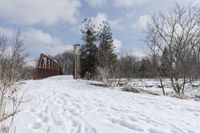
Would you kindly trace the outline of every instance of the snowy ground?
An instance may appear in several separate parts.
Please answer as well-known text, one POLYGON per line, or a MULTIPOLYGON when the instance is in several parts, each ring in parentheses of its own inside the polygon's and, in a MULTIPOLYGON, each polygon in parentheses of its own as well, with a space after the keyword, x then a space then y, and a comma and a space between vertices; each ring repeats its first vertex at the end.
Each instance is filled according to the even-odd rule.
POLYGON ((181 100, 165 96, 156 96, 144 94, 137 94, 120 91, 119 89, 113 90, 113 89, 98 87, 89 84, 93 81, 74 80, 68 76, 59 76, 42 80, 32 81, 27 81, 23 86, 22 92, 26 90, 25 100, 29 100, 21 106, 21 111, 15 118, 14 124, 16 127, 16 133, 144 133, 200 133, 200 103, 190 100, 181 100))
MULTIPOLYGON (((161 89, 159 80, 151 79, 132 79, 132 80, 128 82, 128 85, 133 87, 134 88, 140 88, 144 90, 148 90, 158 94, 162 95, 162 89, 161 89)), ((185 87, 185 94, 186 98, 190 99, 194 99, 195 96, 200 96, 200 81, 195 81, 190 84, 191 83, 187 83, 185 87)), ((163 82, 164 88, 166 93, 170 94, 174 92, 173 91, 170 80, 168 79, 164 79, 163 82)))

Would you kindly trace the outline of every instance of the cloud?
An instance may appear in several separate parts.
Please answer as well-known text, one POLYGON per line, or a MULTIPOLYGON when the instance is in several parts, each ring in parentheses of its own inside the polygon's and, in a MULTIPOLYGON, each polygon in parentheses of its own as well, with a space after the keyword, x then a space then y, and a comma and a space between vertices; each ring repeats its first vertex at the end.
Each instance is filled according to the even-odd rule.
POLYGON ((96 17, 92 17, 93 22, 98 26, 104 21, 108 21, 108 19, 106 15, 107 14, 99 13, 98 13, 96 17))
POLYGON ((126 15, 127 18, 131 18, 135 16, 136 16, 137 12, 136 14, 136 11, 129 11, 131 12, 127 12, 126 15))
POLYGON ((46 32, 44 32, 38 29, 30 28, 28 30, 23 33, 24 40, 25 44, 28 49, 29 53, 31 53, 38 56, 40 53, 44 53, 48 55, 55 55, 64 52, 66 50, 68 50, 73 47, 70 45, 65 44, 60 38, 53 36, 46 32))
POLYGON ((25 63, 26 61, 26 66, 30 66, 35 67, 37 64, 37 59, 30 58, 26 58, 25 63))
POLYGON ((90 6, 94 7, 97 6, 101 6, 106 3, 106 0, 86 0, 87 3, 91 5, 90 6))
POLYGON ((10 28, 0 27, 0 34, 2 34, 6 36, 8 38, 12 38, 14 34, 15 33, 13 29, 10 28))
POLYGON ((23 33, 25 40, 29 43, 40 44, 45 45, 53 43, 51 42, 56 42, 58 43, 59 42, 60 44, 59 39, 53 37, 48 33, 42 32, 41 30, 32 28, 30 28, 25 32, 23 33))
POLYGON ((113 4, 118 7, 130 7, 136 5, 144 4, 147 0, 86 0, 86 1, 90 6, 94 7, 98 6, 102 6, 109 2, 112 4, 113 4))
POLYGON ((80 5, 80 1, 78 0, 56 0, 58 1, 52 0, 19 0, 15 1, 11 0, 0 0, 0 18, 2 18, 12 23, 29 25, 41 23, 43 24, 50 25, 54 24, 60 20, 71 23, 75 23, 77 21, 76 18, 76 14, 78 13, 78 9, 80 5))
POLYGON ((112 20, 109 21, 109 22, 111 26, 111 27, 116 28, 120 28, 118 29, 122 28, 122 20, 121 19, 117 19, 115 20, 110 21, 112 20))
POLYGON ((95 23, 97 27, 104 21, 108 21, 112 29, 113 28, 120 28, 121 26, 121 21, 122 23, 121 19, 112 20, 108 19, 107 15, 103 13, 97 13, 96 17, 92 17, 93 22, 95 23))
POLYGON ((139 5, 144 3, 148 0, 113 0, 116 6, 123 7, 130 7, 135 5, 139 5))
POLYGON ((139 30, 143 30, 147 28, 147 24, 151 21, 151 16, 149 15, 143 15, 145 16, 140 16, 137 22, 135 22, 132 26, 133 28, 139 30))
MULTIPOLYGON (((30 58, 38 57, 41 54, 39 53, 44 53, 48 55, 55 55, 63 52, 67 50, 71 50, 72 48, 72 46, 68 44, 64 43, 65 42, 61 39, 46 32, 41 31, 43 30, 32 28, 27 28, 21 33, 21 37, 23 40, 25 49, 25 53, 28 53, 29 57, 30 58)), ((14 29, 10 28, 4 28, 0 27, 0 33, 1 33, 5 34, 8 38, 10 40, 11 38, 12 40, 15 32, 16 34, 16 31, 14 29)), ((6 53, 11 53, 11 47, 10 45, 6 53)))
POLYGON ((115 51, 116 53, 120 52, 120 50, 122 46, 122 42, 120 40, 116 39, 114 39, 113 43, 115 47, 115 51))

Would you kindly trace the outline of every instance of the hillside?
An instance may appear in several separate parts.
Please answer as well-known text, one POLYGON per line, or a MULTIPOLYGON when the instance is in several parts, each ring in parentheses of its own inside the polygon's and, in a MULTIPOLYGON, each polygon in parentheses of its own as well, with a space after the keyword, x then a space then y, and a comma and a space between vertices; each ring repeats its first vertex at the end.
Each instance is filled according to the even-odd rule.
POLYGON ((182 132, 197 133, 200 131, 199 121, 200 123, 200 106, 199 102, 184 100, 180 100, 175 98, 142 94, 137 94, 120 91, 122 90, 116 89, 105 88, 89 85, 95 81, 74 80, 69 76, 58 76, 40 80, 32 81, 34 80, 26 81, 22 86, 21 93, 25 93, 25 98, 26 102, 22 104, 19 112, 15 118, 14 123, 16 127, 16 133, 135 133, 139 132, 154 133, 178 133, 182 132))

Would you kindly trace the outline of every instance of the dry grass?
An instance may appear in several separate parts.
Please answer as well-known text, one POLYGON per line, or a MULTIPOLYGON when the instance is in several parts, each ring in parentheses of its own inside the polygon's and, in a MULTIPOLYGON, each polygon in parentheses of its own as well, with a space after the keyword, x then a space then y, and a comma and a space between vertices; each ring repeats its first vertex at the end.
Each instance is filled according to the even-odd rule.
POLYGON ((136 88, 129 86, 125 86, 122 90, 124 91, 136 93, 142 93, 154 95, 160 95, 157 93, 153 92, 153 91, 140 88, 136 88))

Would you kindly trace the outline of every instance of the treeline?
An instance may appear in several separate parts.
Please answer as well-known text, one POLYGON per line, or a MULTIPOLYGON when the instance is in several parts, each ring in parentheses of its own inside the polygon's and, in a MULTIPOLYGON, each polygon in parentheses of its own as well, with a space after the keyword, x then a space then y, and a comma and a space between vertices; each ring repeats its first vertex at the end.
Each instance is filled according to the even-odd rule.
MULTIPOLYGON (((114 66, 117 72, 114 74, 116 74, 115 77, 118 78, 125 78, 129 79, 138 78, 157 78, 157 74, 155 72, 155 67, 152 59, 150 56, 140 57, 137 56, 132 52, 129 50, 125 49, 120 52, 122 53, 117 54, 116 62, 115 62, 114 66)), ((73 53, 72 51, 66 51, 61 54, 59 54, 53 57, 55 59, 56 59, 59 64, 63 67, 64 73, 66 75, 72 75, 73 73, 74 54, 73 53)), ((167 57, 169 56, 164 53, 162 58, 163 58, 160 62, 160 67, 163 77, 168 78, 169 78, 169 69, 166 63, 166 55, 167 57)), ((99 74, 98 71, 98 69, 96 69, 95 74, 99 74)), ((93 79, 95 79, 98 77, 94 76, 93 79)), ((88 79, 88 77, 84 77, 82 78, 88 79)))
MULTIPOLYGON (((80 62, 80 72, 81 78, 85 79, 104 80, 115 79, 128 78, 132 79, 133 78, 157 78, 157 74, 155 72, 155 67, 154 62, 150 56, 142 57, 144 58, 135 56, 133 52, 126 49, 122 50, 120 53, 116 53, 115 50, 111 29, 109 23, 106 21, 102 22, 98 28, 93 21, 89 17, 83 21, 84 28, 81 30, 83 43, 82 44, 79 52, 80 62)), ((73 74, 74 55, 72 51, 65 51, 64 53, 60 54, 53 57, 62 67, 64 71, 64 74, 71 75, 73 74)), ((170 75, 166 75, 167 71, 166 61, 164 59, 160 61, 162 68, 162 75, 167 78, 170 75)), ((164 51, 162 59, 168 56, 164 51)))
POLYGON ((128 55, 117 57, 114 51, 113 41, 109 23, 104 21, 97 29, 94 23, 92 23, 91 19, 86 19, 83 24, 84 24, 84 28, 82 30, 82 36, 83 44, 80 51, 81 77, 88 79, 96 79, 105 80, 125 78, 157 78, 160 80, 161 86, 163 90, 163 94, 165 94, 163 83, 165 78, 169 78, 171 82, 172 87, 175 93, 180 97, 184 94, 185 86, 187 83, 197 79, 200 77, 200 73, 199 69, 200 65, 200 26, 199 7, 190 5, 188 6, 177 4, 173 7, 175 8, 170 9, 168 13, 162 13, 156 14, 152 17, 152 21, 148 24, 146 32, 146 42, 149 48, 149 58, 144 58, 139 61, 132 55, 128 55))
MULTIPOLYGON (((147 57, 140 58, 134 55, 131 51, 125 50, 120 53, 116 54, 115 49, 113 42, 113 39, 109 23, 107 21, 103 21, 98 28, 95 24, 94 24, 90 18, 84 20, 83 25, 84 23, 84 28, 80 31, 82 31, 82 38, 83 42, 82 46, 80 50, 80 70, 81 78, 90 79, 105 80, 127 78, 157 78, 157 73, 156 75, 155 70, 154 59, 153 61, 151 57, 145 56, 147 57)), ((167 77, 169 75, 165 75, 165 67, 162 67, 162 75, 167 77)), ((165 66, 165 60, 163 59, 161 62, 162 66, 165 66)), ((163 57, 164 59, 165 53, 163 53, 163 57)))
MULTIPOLYGON (((155 14, 152 18, 147 27, 145 34, 146 35, 145 40, 149 49, 146 57, 140 58, 136 57, 129 51, 124 51, 117 55, 115 52, 114 47, 112 34, 109 23, 105 21, 98 27, 94 24, 90 18, 84 20, 83 24, 84 26, 82 30, 81 29, 83 42, 80 50, 80 70, 81 78, 90 79, 101 80, 105 82, 112 79, 131 78, 155 78, 159 79, 164 96, 165 94, 165 90, 163 83, 166 78, 170 79, 172 87, 174 91, 179 97, 183 96, 186 84, 191 82, 200 78, 200 19, 199 12, 200 8, 197 6, 176 4, 176 5, 167 12, 155 14)), ((71 66, 74 64, 72 62, 65 66, 71 66)), ((71 58, 73 61, 73 54, 71 58)), ((67 71, 70 72, 71 70, 67 71)))

